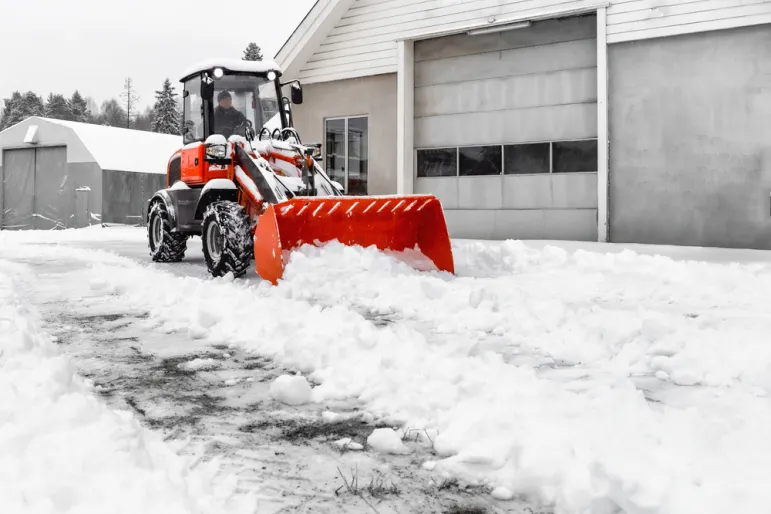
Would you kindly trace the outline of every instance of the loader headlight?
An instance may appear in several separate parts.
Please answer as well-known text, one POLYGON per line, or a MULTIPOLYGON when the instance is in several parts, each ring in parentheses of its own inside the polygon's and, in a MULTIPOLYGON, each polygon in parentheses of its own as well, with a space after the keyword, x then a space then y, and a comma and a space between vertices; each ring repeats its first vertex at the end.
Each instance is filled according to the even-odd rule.
POLYGON ((210 145, 206 147, 206 152, 207 156, 217 159, 222 159, 226 158, 227 154, 227 145, 210 145))

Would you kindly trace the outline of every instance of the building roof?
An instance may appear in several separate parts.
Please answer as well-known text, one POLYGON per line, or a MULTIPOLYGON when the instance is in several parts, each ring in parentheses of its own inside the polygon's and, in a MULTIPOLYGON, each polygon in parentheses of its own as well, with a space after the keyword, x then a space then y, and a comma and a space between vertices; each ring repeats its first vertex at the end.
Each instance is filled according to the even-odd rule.
POLYGON ((169 160, 174 153, 183 146, 182 136, 161 134, 150 132, 38 117, 32 117, 38 120, 64 126, 72 130, 81 141, 97 163, 104 170, 109 170, 131 172, 140 172, 154 174, 165 174, 169 160))
POLYGON ((281 68, 274 60, 268 59, 264 59, 261 61, 248 61, 229 58, 210 58, 189 67, 182 75, 180 79, 184 79, 190 76, 216 67, 220 67, 233 72, 258 73, 264 73, 270 71, 275 71, 281 74, 281 68))

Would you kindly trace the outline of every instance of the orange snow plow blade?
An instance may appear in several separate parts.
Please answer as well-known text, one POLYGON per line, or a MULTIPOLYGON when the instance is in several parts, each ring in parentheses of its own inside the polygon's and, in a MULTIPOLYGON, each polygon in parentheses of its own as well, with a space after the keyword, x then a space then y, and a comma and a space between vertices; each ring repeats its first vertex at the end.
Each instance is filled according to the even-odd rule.
POLYGON ((255 232, 254 254, 257 272, 262 278, 275 284, 282 277, 285 265, 283 251, 291 250, 304 244, 317 244, 335 240, 346 245, 374 246, 383 251, 404 252, 409 255, 412 265, 419 269, 435 269, 455 273, 450 241, 442 207, 438 199, 430 195, 408 196, 376 197, 322 197, 318 198, 296 197, 284 202, 269 206, 264 214, 260 216, 255 232))

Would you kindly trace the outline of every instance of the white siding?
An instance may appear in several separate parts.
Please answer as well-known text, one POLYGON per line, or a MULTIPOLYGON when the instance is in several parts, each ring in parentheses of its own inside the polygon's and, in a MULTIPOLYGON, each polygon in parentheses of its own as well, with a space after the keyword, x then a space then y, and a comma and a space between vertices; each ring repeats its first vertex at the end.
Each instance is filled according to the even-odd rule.
MULTIPOLYGON (((536 16, 550 11, 576 9, 596 5, 599 0, 355 0, 303 65, 297 77, 306 82, 319 82, 386 73, 395 73, 397 66, 397 40, 436 32, 458 30, 470 25, 486 23, 490 17, 501 19, 523 16, 536 16)), ((607 11, 608 43, 767 23, 771 23, 771 0, 611 0, 607 11)), ((322 0, 330 12, 333 0, 322 0)))
POLYGON ((395 73, 397 68, 397 39, 414 37, 431 32, 458 29, 473 24, 484 24, 491 17, 501 19, 530 14, 534 16, 548 10, 579 8, 597 4, 598 0, 356 0, 304 65, 297 77, 305 82, 317 82, 384 73, 395 73))
POLYGON ((608 42, 611 43, 738 27, 771 23, 771 0, 620 0, 612 3, 607 12, 608 42))

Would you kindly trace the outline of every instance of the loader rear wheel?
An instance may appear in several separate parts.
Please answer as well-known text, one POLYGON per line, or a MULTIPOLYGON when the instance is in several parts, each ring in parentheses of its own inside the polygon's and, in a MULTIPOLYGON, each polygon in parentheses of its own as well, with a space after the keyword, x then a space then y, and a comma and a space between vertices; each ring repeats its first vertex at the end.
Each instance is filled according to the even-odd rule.
POLYGON ((166 205, 162 201, 157 201, 151 206, 148 222, 148 239, 151 257, 154 262, 178 262, 183 259, 186 251, 187 235, 176 233, 171 231, 171 226, 170 219, 166 205))
POLYGON ((252 245, 249 219, 243 207, 237 203, 229 201, 217 201, 208 206, 204 212, 202 232, 203 251, 209 272, 216 277, 220 277, 230 272, 236 277, 242 276, 246 271, 250 263, 252 251, 252 245))

